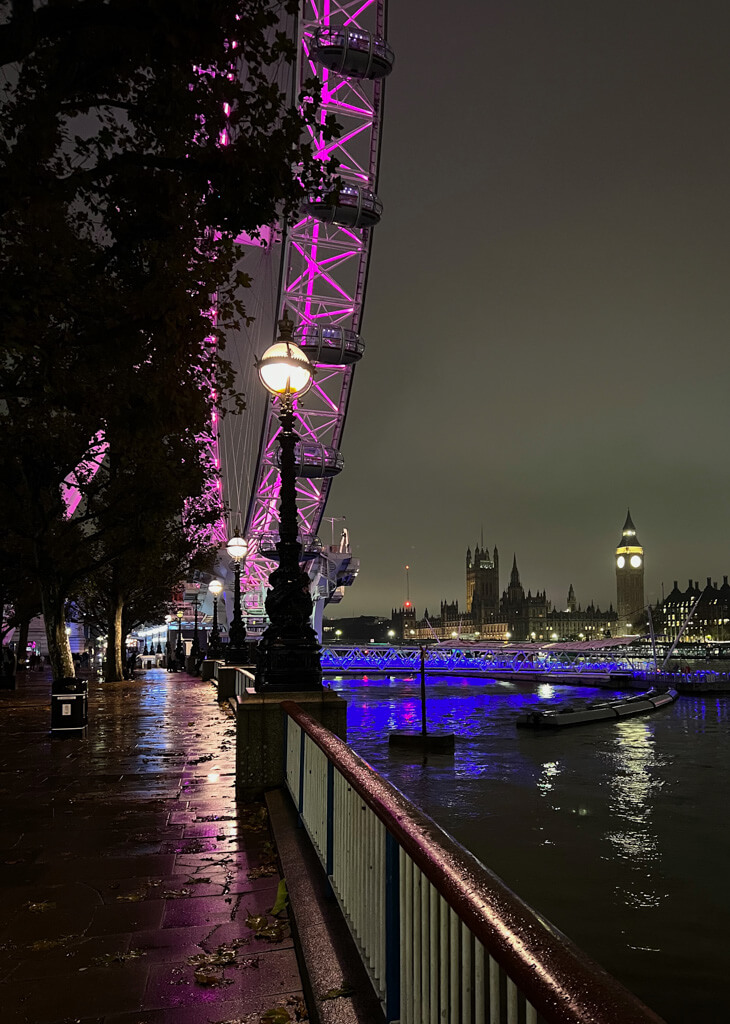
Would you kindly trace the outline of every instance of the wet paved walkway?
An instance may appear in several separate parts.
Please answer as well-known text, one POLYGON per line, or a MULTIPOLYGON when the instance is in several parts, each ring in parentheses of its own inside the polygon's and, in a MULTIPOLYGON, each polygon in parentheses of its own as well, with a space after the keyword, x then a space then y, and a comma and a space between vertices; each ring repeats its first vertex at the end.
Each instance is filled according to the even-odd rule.
POLYGON ((89 684, 89 733, 86 739, 50 739, 50 678, 39 673, 19 674, 16 692, 0 691, 0 1021, 4 1024, 267 1024, 305 1019, 301 981, 285 915, 272 917, 279 880, 263 807, 235 807, 233 780, 235 757, 234 721, 228 707, 218 707, 210 684, 180 673, 151 670, 126 683, 89 684))

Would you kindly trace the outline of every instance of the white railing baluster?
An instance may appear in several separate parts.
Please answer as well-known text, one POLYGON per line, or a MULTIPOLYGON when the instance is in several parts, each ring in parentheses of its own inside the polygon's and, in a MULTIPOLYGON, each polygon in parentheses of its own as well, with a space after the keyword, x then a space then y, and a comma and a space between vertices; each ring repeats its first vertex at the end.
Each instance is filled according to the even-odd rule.
POLYGON ((418 1024, 422 1024, 421 978, 423 955, 421 937, 421 896, 422 876, 421 871, 414 864, 412 868, 413 878, 413 950, 413 1018, 418 1024))
POLYGON ((500 986, 500 969, 498 963, 489 955, 489 995, 490 1017, 490 1024, 497 1024, 500 1020, 501 1009, 500 986))
POLYGON ((447 1024, 449 1016, 449 907, 443 896, 439 895, 439 1019, 439 1024, 447 1024))
POLYGON ((475 1005, 474 1020, 474 1024, 485 1024, 486 1020, 486 1001, 487 997, 486 988, 485 963, 485 949, 481 942, 475 939, 474 948, 474 1001, 475 1005))
POLYGON ((507 994, 507 1024, 518 1024, 518 990, 514 982, 508 976, 506 980, 507 994))
POLYGON ((384 992, 386 981, 386 858, 385 829, 381 822, 376 818, 377 851, 376 856, 377 873, 375 883, 375 888, 377 901, 378 923, 378 950, 377 973, 379 992, 384 992))
POLYGON ((473 990, 472 981, 472 945, 473 937, 471 932, 466 925, 462 923, 461 930, 461 1005, 462 1021, 471 1020, 472 994, 473 990))
POLYGON ((536 1010, 529 1001, 526 1004, 525 1024, 538 1024, 538 1016, 536 1010))
POLYGON ((429 898, 430 902, 429 913, 430 928, 429 939, 429 979, 430 983, 429 994, 430 1013, 429 1018, 429 1024, 438 1024, 439 1016, 439 963, 440 947, 439 924, 439 898, 437 890, 433 885, 429 884, 429 898))
POLYGON ((425 876, 421 873, 421 935, 420 939, 421 955, 421 1020, 428 1022, 430 1015, 430 977, 429 970, 431 961, 430 942, 430 884, 425 876))
POLYGON ((401 882, 404 894, 404 913, 401 919, 401 930, 403 938, 404 955, 401 968, 401 1005, 404 1024, 413 1024, 413 987, 414 965, 413 926, 414 917, 413 912, 413 878, 414 864, 402 850, 401 869, 401 882))
POLYGON ((450 1024, 460 1024, 460 988, 459 981, 460 973, 459 968, 460 964, 459 957, 459 919, 455 912, 450 907, 449 914, 449 945, 450 965, 449 976, 450 998, 450 1009, 449 1020, 450 1024))

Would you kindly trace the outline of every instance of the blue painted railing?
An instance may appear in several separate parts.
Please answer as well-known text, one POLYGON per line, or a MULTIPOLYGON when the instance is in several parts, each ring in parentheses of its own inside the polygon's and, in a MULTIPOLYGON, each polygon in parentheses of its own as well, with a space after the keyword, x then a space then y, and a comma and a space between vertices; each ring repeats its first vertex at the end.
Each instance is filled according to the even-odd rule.
POLYGON ((291 701, 286 701, 286 784, 339 903, 389 1023, 412 1024, 660 1024, 662 1020, 528 907, 497 878, 336 737, 291 701))
MULTIPOLYGON (((491 671, 556 674, 603 673, 626 673, 642 675, 654 668, 650 658, 619 652, 605 653, 532 651, 520 648, 487 649, 454 646, 426 647, 426 668, 430 673, 487 674, 491 671)), ((421 646, 357 645, 336 644, 323 646, 321 654, 322 669, 329 672, 390 672, 397 673, 419 671, 421 646)))

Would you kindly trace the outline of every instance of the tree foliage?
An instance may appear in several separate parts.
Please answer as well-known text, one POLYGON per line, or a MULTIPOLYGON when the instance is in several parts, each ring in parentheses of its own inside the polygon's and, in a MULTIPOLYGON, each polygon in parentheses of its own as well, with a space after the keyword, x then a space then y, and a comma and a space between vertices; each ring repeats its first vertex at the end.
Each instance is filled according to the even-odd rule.
MULTIPOLYGON (((241 296, 247 282, 236 237, 295 214, 304 196, 328 187, 330 171, 301 140, 318 104, 314 82, 294 104, 283 88, 294 49, 286 30, 298 4, 263 0, 53 0, 41 5, 18 0, 0 3, 0 293, 3 345, 0 361, 0 447, 7 499, 0 510, 2 572, 21 561, 40 584, 50 641, 59 640, 64 604, 83 579, 120 559, 155 547, 144 539, 179 522, 184 503, 203 528, 212 510, 198 504, 215 471, 206 452, 212 392, 219 403, 243 405, 223 352, 226 333, 246 315, 241 296), (83 499, 69 518, 63 490, 72 483, 83 499), (101 437, 106 445, 104 461, 98 458, 101 437)), ((53 671, 67 673, 70 661, 59 658, 53 671)))

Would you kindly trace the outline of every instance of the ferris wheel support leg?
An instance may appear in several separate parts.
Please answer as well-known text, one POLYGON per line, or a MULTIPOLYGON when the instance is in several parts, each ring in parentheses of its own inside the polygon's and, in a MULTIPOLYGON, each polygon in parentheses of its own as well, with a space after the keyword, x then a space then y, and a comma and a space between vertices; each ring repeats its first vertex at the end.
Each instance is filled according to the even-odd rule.
POLYGON ((323 620, 323 612, 325 604, 324 598, 320 596, 316 596, 313 600, 314 607, 312 621, 312 625, 320 644, 322 640, 323 620))

